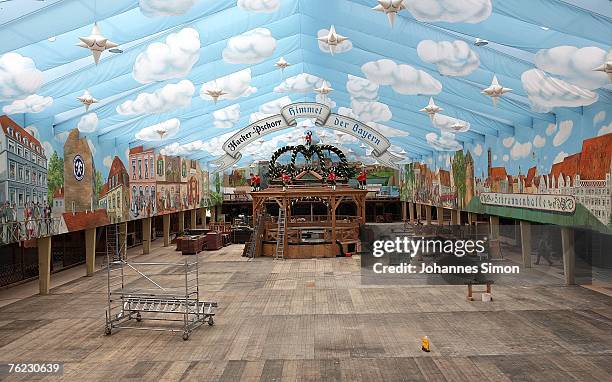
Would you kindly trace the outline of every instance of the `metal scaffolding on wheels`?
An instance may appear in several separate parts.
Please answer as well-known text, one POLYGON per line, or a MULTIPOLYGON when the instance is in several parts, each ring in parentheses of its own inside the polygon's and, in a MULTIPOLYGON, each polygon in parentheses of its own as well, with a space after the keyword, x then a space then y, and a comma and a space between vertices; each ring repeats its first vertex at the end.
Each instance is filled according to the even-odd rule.
POLYGON ((109 336, 114 328, 137 329, 182 332, 184 340, 188 340, 192 331, 206 322, 210 325, 214 325, 216 302, 200 301, 199 296, 199 269, 197 260, 172 263, 164 262, 128 262, 119 240, 120 236, 114 226, 107 233, 107 253, 108 295, 106 317, 105 334, 109 336), (143 321, 156 322, 156 325, 143 325, 143 321), (182 326, 171 325, 172 322, 181 322, 182 326))

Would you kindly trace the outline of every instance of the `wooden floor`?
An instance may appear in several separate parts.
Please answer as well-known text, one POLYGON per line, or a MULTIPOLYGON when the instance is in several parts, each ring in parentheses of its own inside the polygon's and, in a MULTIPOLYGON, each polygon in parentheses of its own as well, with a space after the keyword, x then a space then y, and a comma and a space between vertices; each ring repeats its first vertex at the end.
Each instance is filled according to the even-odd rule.
MULTIPOLYGON (((277 261, 262 257, 251 262, 239 257, 243 247, 235 245, 216 252, 200 253, 200 289, 206 292, 204 298, 218 301, 220 306, 214 327, 202 326, 193 332, 189 341, 183 341, 179 333, 119 330, 108 336, 103 335, 107 275, 103 272, 54 288, 50 296, 34 296, 0 308, 0 363, 46 361, 65 362, 64 380, 130 380, 271 381, 527 381, 610 380, 612 371, 612 298, 580 287, 563 287, 553 278, 547 286, 495 286, 493 303, 465 301, 465 287, 400 285, 362 286, 359 282, 359 257, 277 261), (420 352, 420 338, 428 334, 432 347, 431 353, 420 352)), ((146 258, 165 261, 181 258, 180 254, 170 249, 157 248, 146 258)), ((541 278, 540 274, 532 273, 521 277, 541 278)), ((21 380, 36 379, 29 375, 21 380)))

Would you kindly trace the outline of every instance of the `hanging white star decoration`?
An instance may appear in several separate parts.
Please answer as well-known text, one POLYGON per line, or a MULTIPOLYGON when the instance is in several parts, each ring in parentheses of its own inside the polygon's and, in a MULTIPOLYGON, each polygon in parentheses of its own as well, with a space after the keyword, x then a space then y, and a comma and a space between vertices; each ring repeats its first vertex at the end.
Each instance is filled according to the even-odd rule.
POLYGON ((275 68, 276 67, 282 71, 291 65, 283 58, 285 57, 281 57, 275 64, 275 68))
POLYGON ((503 94, 513 91, 511 90, 513 89, 504 87, 500 85, 495 75, 494 76, 491 85, 487 88, 484 89, 481 93, 488 96, 492 98, 493 104, 495 106, 497 106, 498 100, 503 94))
POLYGON ((94 23, 91 34, 86 37, 78 37, 82 41, 77 44, 77 46, 88 49, 90 50, 94 59, 96 65, 98 64, 101 54, 105 50, 117 47, 117 44, 109 40, 104 36, 102 34, 97 24, 98 23, 94 23))
POLYGON ((85 110, 88 111, 90 106, 95 103, 96 103, 100 102, 95 98, 94 98, 88 90, 85 90, 83 94, 76 98, 85 106, 85 110))
POLYGON ((329 86, 327 82, 325 80, 320 87, 314 89, 314 91, 321 95, 326 95, 333 91, 333 88, 329 86))
POLYGON ((376 11, 385 13, 387 16, 390 23, 391 27, 393 27, 398 12, 407 8, 404 3, 405 0, 378 0, 379 4, 372 9, 376 11))
POLYGON ((612 82, 612 61, 606 61, 605 63, 598 67, 593 69, 593 71, 598 71, 606 73, 608 76, 609 83, 610 82, 612 82))
POLYGON ((419 111, 427 113, 432 121, 434 120, 435 114, 440 112, 444 110, 443 109, 436 105, 433 99, 433 97, 430 97, 428 105, 421 109, 419 111))
POLYGON ((322 42, 328 45, 331 54, 333 55, 338 45, 347 40, 348 40, 348 37, 343 36, 337 33, 334 26, 332 24, 327 35, 316 38, 322 42))
POLYGON ((224 89, 219 88, 215 81, 212 88, 206 89, 205 93, 210 97, 211 97, 215 104, 217 103, 219 98, 222 96, 228 94, 222 90, 224 89))

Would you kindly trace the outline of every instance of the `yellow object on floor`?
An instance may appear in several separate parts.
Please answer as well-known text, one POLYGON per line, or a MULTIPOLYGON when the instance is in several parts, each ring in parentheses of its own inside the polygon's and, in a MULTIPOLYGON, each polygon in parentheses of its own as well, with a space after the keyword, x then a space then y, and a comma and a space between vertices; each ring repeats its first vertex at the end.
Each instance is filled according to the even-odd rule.
POLYGON ((425 336, 421 338, 422 344, 422 351, 426 352, 430 352, 430 343, 428 337, 429 336, 425 336))

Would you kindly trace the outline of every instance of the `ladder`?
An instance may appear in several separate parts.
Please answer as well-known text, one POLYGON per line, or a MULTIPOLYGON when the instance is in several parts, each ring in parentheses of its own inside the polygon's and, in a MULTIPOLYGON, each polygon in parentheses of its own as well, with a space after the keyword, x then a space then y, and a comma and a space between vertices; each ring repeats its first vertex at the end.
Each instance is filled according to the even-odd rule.
POLYGON ((254 227, 250 240, 246 253, 243 255, 249 258, 254 258, 257 246, 258 240, 260 239, 264 224, 264 217, 263 212, 259 212, 256 216, 254 227))
POLYGON ((110 262, 124 260, 122 255, 126 252, 125 250, 126 242, 121 242, 118 224, 112 224, 106 226, 106 253, 110 262))
POLYGON ((276 251, 275 255, 275 259, 284 259, 285 240, 286 218, 285 211, 282 207, 279 211, 278 219, 277 242, 276 251))

